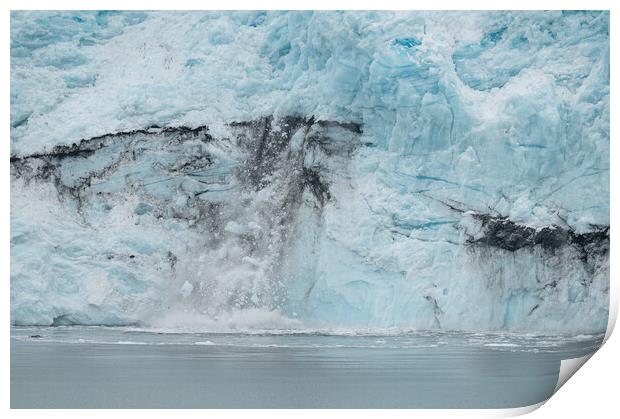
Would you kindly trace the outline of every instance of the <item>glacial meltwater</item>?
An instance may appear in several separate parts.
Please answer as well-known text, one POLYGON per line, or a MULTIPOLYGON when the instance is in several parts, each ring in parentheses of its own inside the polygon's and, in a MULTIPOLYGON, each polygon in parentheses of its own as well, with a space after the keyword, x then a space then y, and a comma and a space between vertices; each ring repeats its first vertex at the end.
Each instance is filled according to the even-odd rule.
POLYGON ((254 330, 243 333, 185 333, 154 329, 63 326, 59 327, 16 327, 11 329, 11 408, 360 408, 493 408, 522 407, 540 402, 551 396, 556 385, 561 360, 584 356, 596 350, 602 343, 603 335, 557 336, 466 333, 431 333, 390 330, 254 330))

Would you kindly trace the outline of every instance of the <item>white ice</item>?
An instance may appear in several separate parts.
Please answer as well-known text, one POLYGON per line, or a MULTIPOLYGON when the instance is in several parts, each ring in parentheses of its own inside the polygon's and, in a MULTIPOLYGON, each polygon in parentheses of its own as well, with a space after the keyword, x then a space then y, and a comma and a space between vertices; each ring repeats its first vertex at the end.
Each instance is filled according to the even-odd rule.
MULTIPOLYGON (((439 203, 450 199, 470 211, 492 212, 533 228, 557 223, 584 233, 596 225, 609 225, 609 14, 605 12, 233 12, 132 12, 119 13, 12 12, 11 21, 11 153, 20 156, 98 135, 153 126, 208 125, 215 138, 229 135, 226 123, 273 115, 297 115, 362 124, 361 149, 330 179, 332 199, 317 222, 308 209, 302 209, 295 230, 298 238, 288 254, 287 299, 281 314, 308 324, 572 333, 604 330, 607 320, 609 269, 588 274, 576 259, 559 265, 562 255, 553 258, 525 251, 472 254, 464 245, 464 233, 477 234, 475 222, 439 203), (562 276, 555 288, 540 286, 552 275, 562 276)), ((50 185, 26 186, 14 178, 11 187, 11 316, 14 324, 86 323, 90 325, 164 321, 167 309, 194 294, 206 275, 224 284, 240 280, 261 270, 261 262, 227 247, 219 254, 202 252, 203 237, 183 223, 157 223, 136 197, 129 197, 93 220, 84 221, 58 202, 50 185), (213 267, 223 258, 240 259, 231 277, 213 267), (166 260, 169 250, 180 258, 175 275, 166 260), (135 260, 118 259, 118 254, 136 254, 135 260)), ((246 213, 225 226, 231 236, 262 227, 246 213)), ((183 196, 177 196, 176 207, 183 208, 183 196)), ((191 308, 200 315, 206 307, 191 308)))

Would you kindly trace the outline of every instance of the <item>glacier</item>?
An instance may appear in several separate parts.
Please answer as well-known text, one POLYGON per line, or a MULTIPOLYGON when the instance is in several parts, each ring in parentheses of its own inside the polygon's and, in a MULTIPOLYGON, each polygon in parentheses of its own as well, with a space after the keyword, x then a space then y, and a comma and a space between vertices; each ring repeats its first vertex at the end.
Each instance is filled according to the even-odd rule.
POLYGON ((76 324, 220 327, 403 328, 421 330, 497 331, 558 334, 600 332, 606 328, 609 302, 609 12, 112 12, 11 12, 11 323, 17 325, 59 325, 76 324))

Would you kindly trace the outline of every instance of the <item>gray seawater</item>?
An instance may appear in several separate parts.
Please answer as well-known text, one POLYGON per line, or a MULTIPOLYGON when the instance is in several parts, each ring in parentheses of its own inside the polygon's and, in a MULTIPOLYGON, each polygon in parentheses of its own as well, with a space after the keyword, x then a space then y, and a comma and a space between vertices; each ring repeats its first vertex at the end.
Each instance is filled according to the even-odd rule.
POLYGON ((11 331, 11 408, 505 408, 526 406, 543 401, 551 396, 557 382, 561 360, 580 357, 595 351, 602 343, 603 335, 555 336, 401 332, 384 334, 369 332, 253 331, 246 333, 177 333, 129 328, 87 327, 13 327, 11 331))

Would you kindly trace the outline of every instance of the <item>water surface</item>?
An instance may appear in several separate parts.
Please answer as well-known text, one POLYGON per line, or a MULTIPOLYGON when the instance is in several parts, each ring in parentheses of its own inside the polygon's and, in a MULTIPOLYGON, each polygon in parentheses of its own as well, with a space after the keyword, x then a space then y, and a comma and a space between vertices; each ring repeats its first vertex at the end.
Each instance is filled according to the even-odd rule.
POLYGON ((510 335, 405 332, 382 334, 366 331, 348 333, 324 331, 255 331, 247 333, 173 333, 130 328, 76 327, 34 328, 11 329, 11 408, 379 408, 499 408, 520 407, 540 402, 551 396, 557 381, 561 360, 583 356, 596 350, 602 342, 603 335, 560 336, 510 335))

